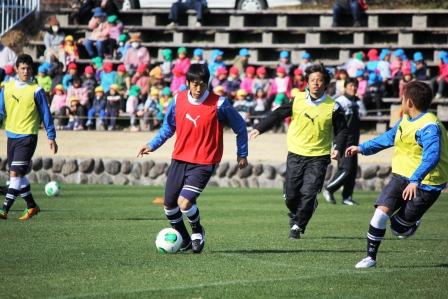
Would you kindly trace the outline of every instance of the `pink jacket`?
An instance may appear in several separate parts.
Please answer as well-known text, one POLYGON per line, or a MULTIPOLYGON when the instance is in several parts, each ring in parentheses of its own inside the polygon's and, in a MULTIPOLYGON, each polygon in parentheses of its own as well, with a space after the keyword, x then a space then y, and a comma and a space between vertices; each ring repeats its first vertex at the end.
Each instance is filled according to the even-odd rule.
POLYGON ((109 35, 109 29, 106 22, 99 23, 96 18, 91 18, 88 24, 88 29, 92 30, 91 34, 89 38, 91 40, 104 40, 108 39, 109 35))
POLYGON ((136 74, 132 77, 131 82, 134 85, 138 85, 141 89, 141 94, 143 95, 148 94, 149 87, 149 83, 150 77, 148 76, 142 76, 138 74, 136 74))
POLYGON ((274 94, 283 93, 287 94, 289 97, 289 95, 291 88, 291 81, 289 76, 286 76, 282 78, 278 77, 275 77, 271 82, 271 88, 270 95, 274 94))
POLYGON ((181 71, 185 76, 189 68, 191 63, 189 58, 185 58, 183 59, 178 59, 174 62, 173 67, 174 68, 176 67, 181 70, 181 71))
POLYGON ((67 105, 66 100, 67 102, 67 95, 65 94, 60 94, 62 95, 55 94, 53 97, 51 104, 50 110, 52 113, 57 112, 67 105))
POLYGON ((121 23, 117 23, 116 25, 110 24, 108 22, 107 26, 109 35, 110 38, 115 40, 118 42, 119 35, 123 32, 123 24, 121 23))
MULTIPOLYGON (((69 100, 72 96, 76 96, 78 100, 79 100, 81 105, 86 106, 88 105, 88 101, 89 101, 88 97, 88 93, 87 88, 83 87, 75 88, 72 84, 67 91, 67 101, 69 101, 69 100)), ((70 103, 67 102, 67 104, 68 107, 70 103)))
POLYGON ((245 77, 241 82, 240 87, 242 89, 247 90, 245 91, 249 94, 252 94, 253 92, 253 84, 254 78, 245 77))
POLYGON ((402 65, 402 61, 400 59, 396 59, 390 63, 391 74, 393 78, 401 69, 402 65))
POLYGON ((357 96, 361 99, 363 99, 364 96, 367 88, 367 80, 361 80, 363 81, 358 81, 359 83, 357 92, 357 96))
POLYGON ((127 50, 126 55, 124 61, 125 66, 126 65, 128 71, 130 66, 134 68, 136 68, 141 64, 149 65, 151 60, 150 55, 148 51, 145 47, 142 46, 137 49, 135 49, 131 47, 127 50))
POLYGON ((186 84, 186 77, 185 75, 183 76, 173 76, 170 87, 171 92, 173 93, 177 93, 181 85, 186 84))

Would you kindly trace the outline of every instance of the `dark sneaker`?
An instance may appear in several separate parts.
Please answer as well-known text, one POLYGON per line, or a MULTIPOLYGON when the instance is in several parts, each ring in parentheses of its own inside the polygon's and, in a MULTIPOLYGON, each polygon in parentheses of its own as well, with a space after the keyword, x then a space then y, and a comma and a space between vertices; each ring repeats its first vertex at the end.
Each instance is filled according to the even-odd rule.
POLYGON ((301 230, 297 224, 294 224, 291 228, 289 234, 289 238, 292 239, 300 239, 301 230))
POLYGON ((342 202, 345 206, 346 205, 352 206, 357 204, 352 198, 351 196, 345 199, 344 198, 342 202))
POLYGON ((323 197, 324 197, 327 202, 332 204, 336 204, 336 201, 334 197, 333 193, 332 193, 325 188, 324 188, 322 192, 323 197))
POLYGON ((416 230, 417 230, 421 223, 421 220, 418 220, 412 228, 407 232, 403 235, 399 235, 398 238, 401 239, 406 239, 410 237, 415 234, 416 230))
POLYGON ((201 253, 204 247, 205 243, 205 231, 202 227, 202 233, 194 233, 191 235, 191 239, 192 249, 193 253, 201 253))
POLYGON ((181 248, 179 250, 180 252, 184 252, 188 251, 192 249, 192 242, 190 238, 188 239, 184 239, 182 243, 181 248))

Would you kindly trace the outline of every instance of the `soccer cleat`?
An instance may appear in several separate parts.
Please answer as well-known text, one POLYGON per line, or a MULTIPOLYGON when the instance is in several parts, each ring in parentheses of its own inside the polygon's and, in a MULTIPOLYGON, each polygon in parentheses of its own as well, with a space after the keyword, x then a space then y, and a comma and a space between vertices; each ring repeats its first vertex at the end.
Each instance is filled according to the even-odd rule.
POLYGON ((345 206, 346 205, 352 206, 357 204, 352 198, 351 196, 345 199, 344 198, 342 202, 345 206))
POLYGON ((182 243, 181 248, 179 250, 180 252, 184 252, 188 251, 192 249, 192 243, 191 239, 187 239, 189 240, 184 239, 182 243))
POLYGON ((28 220, 39 213, 40 212, 40 208, 37 206, 34 208, 28 208, 23 212, 22 216, 17 219, 24 221, 28 220))
POLYGON ((195 233, 191 235, 191 239, 192 249, 193 253, 201 253, 204 247, 205 243, 205 231, 202 227, 202 233, 195 233))
POLYGON ((322 192, 323 197, 324 197, 327 202, 332 204, 336 204, 336 201, 334 197, 333 193, 332 193, 325 188, 324 188, 322 192))
POLYGON ((418 220, 412 228, 407 232, 406 233, 405 235, 398 235, 398 238, 401 239, 408 239, 406 238, 410 237, 415 234, 416 231, 421 223, 421 220, 418 220))
POLYGON ((292 239, 300 239, 301 230, 297 224, 294 224, 291 228, 289 234, 289 238, 292 239))
POLYGON ((357 263, 355 266, 356 269, 364 269, 376 267, 376 261, 369 256, 367 256, 357 263))
POLYGON ((2 209, 0 209, 0 219, 8 220, 7 219, 8 213, 2 209))

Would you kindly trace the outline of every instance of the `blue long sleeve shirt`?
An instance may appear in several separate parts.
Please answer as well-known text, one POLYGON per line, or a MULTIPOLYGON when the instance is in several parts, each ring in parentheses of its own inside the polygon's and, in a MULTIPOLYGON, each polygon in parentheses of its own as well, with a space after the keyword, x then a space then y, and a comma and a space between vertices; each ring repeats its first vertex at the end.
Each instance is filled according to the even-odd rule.
MULTIPOLYGON (((41 119, 44 125, 49 140, 56 140, 56 132, 52 117, 47 101, 45 93, 43 89, 39 87, 35 92, 34 97, 35 102, 41 119)), ((0 89, 0 124, 6 116, 5 102, 4 95, 4 89, 0 89)), ((31 134, 17 134, 6 130, 6 134, 8 138, 21 138, 29 136, 31 134)), ((25 82, 21 82, 17 79, 14 79, 19 86, 22 84, 26 84, 25 82)))
MULTIPOLYGON (((421 183, 425 176, 436 166, 440 159, 441 131, 438 125, 434 124, 430 124, 421 129, 416 132, 416 141, 423 149, 421 162, 409 179, 408 177, 410 183, 418 184, 420 189, 428 191, 439 191, 445 188, 446 184, 438 185, 426 185, 421 183)), ((382 150, 393 146, 396 134, 401 121, 399 121, 392 128, 383 134, 373 139, 360 144, 360 150, 363 155, 372 155, 382 150)), ((413 118, 408 120, 412 122, 423 116, 426 112, 424 112, 413 118)))
MULTIPOLYGON (((217 109, 218 115, 218 119, 221 124, 228 124, 236 134, 237 154, 238 157, 248 157, 248 136, 245 122, 237 111, 233 107, 227 99, 221 97, 218 103, 217 109)), ((153 151, 157 149, 166 142, 169 138, 173 136, 176 130, 176 123, 175 119, 176 107, 176 98, 171 103, 166 114, 161 128, 156 136, 149 142, 147 144, 153 151)))

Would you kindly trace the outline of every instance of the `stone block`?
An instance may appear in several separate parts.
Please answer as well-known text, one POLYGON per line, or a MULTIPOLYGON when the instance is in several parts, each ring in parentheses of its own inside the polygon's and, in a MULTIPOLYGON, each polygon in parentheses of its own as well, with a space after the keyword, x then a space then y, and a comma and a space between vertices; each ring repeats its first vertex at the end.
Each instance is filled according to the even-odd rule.
POLYGON ((53 166, 52 171, 55 173, 60 173, 62 170, 63 166, 65 163, 65 159, 61 158, 55 158, 53 161, 53 166))
POLYGON ((105 168, 107 173, 113 175, 115 175, 119 173, 121 169, 121 164, 119 161, 115 160, 111 160, 107 162, 106 161, 105 168))
POLYGON ((390 175, 392 169, 391 166, 381 166, 378 171, 377 174, 378 177, 381 178, 385 178, 390 175))
POLYGON ((104 163, 102 159, 96 159, 94 163, 94 172, 95 174, 99 174, 103 173, 105 168, 104 167, 104 163))
POLYGON ((79 171, 83 173, 90 173, 94 170, 95 162, 93 159, 86 159, 81 161, 78 166, 79 167, 79 171))
POLYGON ((216 172, 217 176, 220 178, 222 178, 226 176, 227 172, 228 171, 230 166, 229 162, 224 162, 220 163, 218 168, 216 172))
POLYGON ((43 162, 41 157, 36 157, 32 159, 32 170, 35 171, 39 171, 41 168, 42 170, 43 162))
POLYGON ((121 173, 126 175, 130 173, 131 171, 132 165, 131 161, 127 160, 123 160, 121 164, 121 173))
POLYGON ((238 169, 238 176, 241 180, 242 179, 246 178, 252 175, 253 166, 250 164, 248 164, 245 168, 241 169, 238 169))
POLYGON ((364 180, 368 180, 373 178, 376 177, 377 173, 379 169, 379 166, 377 165, 372 165, 374 166, 369 166, 364 169, 363 172, 363 178, 364 180))
POLYGON ((43 168, 44 170, 48 170, 52 168, 53 166, 53 162, 52 158, 43 158, 42 160, 43 168))
POLYGON ((263 173, 264 167, 263 169, 263 164, 256 164, 253 168, 253 173, 255 176, 259 176, 263 173))
POLYGON ((65 164, 63 166, 62 170, 62 174, 65 176, 69 175, 78 171, 78 167, 77 162, 75 159, 70 159, 72 160, 67 160, 65 164))

